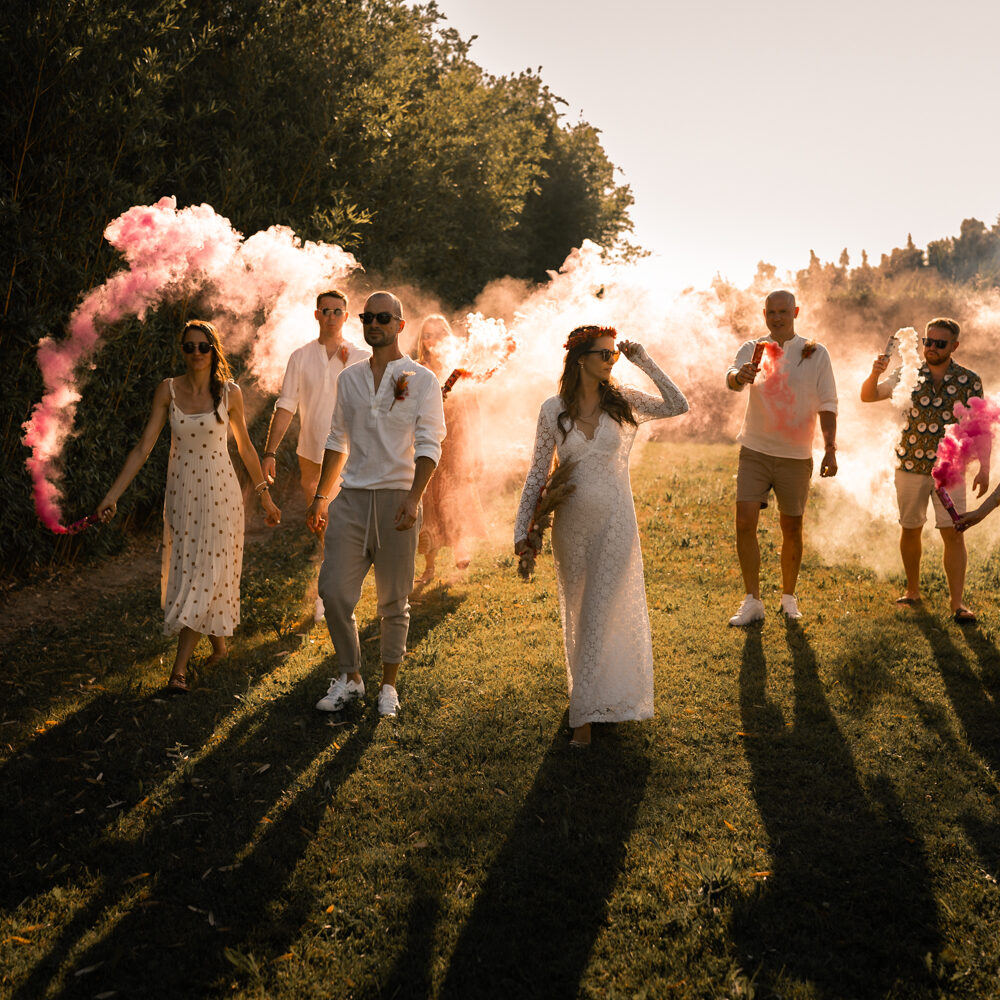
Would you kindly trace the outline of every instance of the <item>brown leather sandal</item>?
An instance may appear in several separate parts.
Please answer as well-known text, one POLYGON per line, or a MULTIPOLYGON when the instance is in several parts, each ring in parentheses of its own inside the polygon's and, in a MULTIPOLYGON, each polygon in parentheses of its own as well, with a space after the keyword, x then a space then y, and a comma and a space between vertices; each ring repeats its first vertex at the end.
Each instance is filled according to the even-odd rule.
POLYGON ((186 676, 183 672, 171 675, 165 687, 165 693, 170 694, 186 694, 191 691, 186 681, 186 676))

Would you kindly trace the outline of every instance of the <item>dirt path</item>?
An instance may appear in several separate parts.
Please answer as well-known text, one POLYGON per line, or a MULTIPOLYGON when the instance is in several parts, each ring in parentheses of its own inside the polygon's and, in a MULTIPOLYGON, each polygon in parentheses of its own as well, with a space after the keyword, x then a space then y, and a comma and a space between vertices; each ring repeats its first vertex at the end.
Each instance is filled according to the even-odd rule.
MULTIPOLYGON (((51 577, 8 592, 0 609, 0 648, 8 642, 16 631, 66 617, 82 615, 102 599, 129 590, 159 588, 162 535, 154 529, 132 539, 124 552, 93 565, 72 567, 53 573, 51 577)), ((295 489, 280 493, 279 501, 284 522, 294 519, 304 519, 306 507, 301 491, 295 489)), ((271 530, 257 511, 247 517, 246 546, 258 544, 269 536, 271 530)))

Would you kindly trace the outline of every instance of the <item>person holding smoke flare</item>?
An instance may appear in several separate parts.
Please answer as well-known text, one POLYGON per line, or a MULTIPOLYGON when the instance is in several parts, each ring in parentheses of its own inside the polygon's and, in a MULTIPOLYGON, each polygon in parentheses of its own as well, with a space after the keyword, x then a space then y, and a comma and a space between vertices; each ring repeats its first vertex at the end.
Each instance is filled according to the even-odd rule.
POLYGON ((201 635, 209 635, 213 651, 205 667, 227 656, 226 638, 232 635, 240 616, 239 593, 244 537, 244 508, 242 495, 228 450, 228 432, 231 427, 240 454, 271 526, 280 523, 280 511, 271 499, 261 466, 247 429, 241 391, 234 381, 215 325, 205 320, 190 320, 181 333, 181 343, 186 369, 185 375, 166 379, 155 389, 150 417, 136 446, 129 452, 121 471, 96 510, 104 523, 116 516, 118 500, 141 469, 168 419, 172 430, 164 508, 164 539, 161 575, 161 604, 165 613, 164 633, 178 636, 177 655, 166 687, 171 694, 188 692, 187 665, 201 635))
MULTIPOLYGON (((895 603, 905 607, 919 607, 922 602, 920 586, 921 537, 930 497, 935 513, 935 523, 943 541, 943 559, 953 619, 959 625, 976 624, 976 617, 963 603, 967 555, 964 539, 935 492, 932 474, 938 448, 948 425, 958 421, 953 409, 957 402, 967 405, 970 398, 983 396, 982 382, 976 373, 955 363, 951 356, 959 345, 960 325, 952 319, 938 316, 927 323, 923 340, 924 363, 918 369, 903 430, 896 451, 898 461, 895 477, 900 527, 900 550, 906 578, 906 589, 895 603)), ((880 382, 879 378, 888 369, 889 355, 884 353, 875 359, 870 374, 861 386, 860 397, 863 402, 875 402, 890 398, 901 376, 901 368, 880 382)), ((979 498, 988 490, 990 471, 988 450, 980 458, 980 467, 972 483, 979 498)), ((959 512, 966 507, 965 477, 950 493, 959 512)))
POLYGON ((973 511, 969 511, 960 515, 955 527, 960 531, 964 531, 979 523, 1000 506, 1000 483, 996 488, 989 494, 980 506, 973 511))
POLYGON ((538 419, 532 461, 521 495, 514 531, 514 551, 519 557, 526 546, 531 521, 555 455, 559 463, 573 462, 573 491, 554 512, 552 535, 567 665, 571 746, 589 746, 592 723, 647 719, 653 716, 653 657, 639 537, 628 469, 629 456, 640 422, 679 415, 689 410, 685 397, 638 343, 624 340, 615 348, 616 331, 613 327, 579 326, 568 337, 558 394, 543 402, 538 419), (620 353, 647 374, 660 392, 659 397, 617 384, 610 372, 620 353))
POLYGON ((817 414, 824 441, 824 453, 820 468, 822 478, 837 475, 836 447, 837 391, 830 357, 826 348, 795 333, 795 321, 800 310, 791 291, 777 289, 766 296, 763 313, 769 337, 743 343, 726 375, 726 386, 734 392, 750 386, 743 425, 740 432, 735 511, 736 548, 746 595, 728 625, 740 628, 764 619, 766 610, 760 596, 760 550, 757 536, 760 510, 765 509, 772 489, 777 502, 782 540, 780 559, 782 586, 780 610, 787 620, 801 619, 795 590, 803 553, 803 520, 813 468, 812 450, 817 414), (764 370, 760 384, 756 381, 762 361, 764 370))
MULTIPOLYGON (((434 577, 437 551, 443 547, 451 547, 456 567, 466 569, 470 561, 470 543, 486 537, 485 521, 477 485, 482 466, 480 412, 477 399, 469 387, 448 394, 444 401, 444 412, 448 434, 443 442, 440 461, 423 497, 423 519, 418 546, 425 559, 423 575, 416 581, 418 586, 427 585, 434 577)), ((439 314, 430 314, 422 322, 417 343, 417 360, 440 378, 447 374, 443 369, 448 347, 457 340, 446 318, 439 314)))

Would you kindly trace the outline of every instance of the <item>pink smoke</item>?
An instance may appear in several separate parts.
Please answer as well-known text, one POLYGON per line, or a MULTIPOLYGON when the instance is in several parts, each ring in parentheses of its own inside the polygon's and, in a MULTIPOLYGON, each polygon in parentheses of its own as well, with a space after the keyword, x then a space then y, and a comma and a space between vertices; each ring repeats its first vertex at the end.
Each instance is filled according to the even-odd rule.
POLYGON ((949 425, 937 449, 936 460, 931 473, 938 488, 950 489, 960 482, 970 460, 975 459, 981 463, 989 456, 993 428, 1000 420, 1000 404, 988 399, 972 397, 967 406, 958 401, 953 409, 958 422, 949 425))
POLYGON ((763 381, 759 380, 755 383, 762 395, 768 398, 773 416, 780 427, 786 426, 793 422, 797 412, 795 400, 790 388, 787 372, 779 368, 779 362, 783 355, 782 347, 773 341, 764 341, 764 354, 760 367, 760 373, 763 377, 763 381))
POLYGON ((257 365, 251 365, 265 388, 273 387, 275 363, 314 334, 311 326, 302 324, 302 313, 310 321, 315 291, 357 269, 355 258, 338 247, 301 241, 286 227, 273 227, 246 240, 207 204, 178 210, 175 197, 165 197, 152 206, 135 206, 109 224, 103 235, 123 256, 128 266, 88 293, 69 319, 66 339, 44 338, 39 344, 37 356, 46 391, 24 426, 24 442, 32 451, 26 464, 32 479, 36 510, 42 523, 55 533, 67 533, 60 520, 59 457, 72 429, 79 392, 79 367, 96 349, 104 329, 130 315, 143 319, 150 310, 197 294, 207 313, 237 318, 221 324, 223 335, 256 312, 265 312, 264 332, 269 342, 257 365))

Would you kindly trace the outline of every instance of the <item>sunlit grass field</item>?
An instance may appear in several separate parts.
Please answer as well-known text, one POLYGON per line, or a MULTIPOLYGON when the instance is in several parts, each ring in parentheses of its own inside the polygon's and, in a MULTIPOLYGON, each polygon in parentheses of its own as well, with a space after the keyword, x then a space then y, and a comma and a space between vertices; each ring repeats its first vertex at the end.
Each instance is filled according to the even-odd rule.
MULTIPOLYGON (((202 675, 187 699, 160 697, 174 646, 161 635, 157 592, 132 593, 86 614, 5 637, 0 776, 4 878, 0 933, 0 996, 28 1000, 45 997, 266 997, 907 998, 1000 996, 1000 619, 997 559, 980 553, 967 588, 982 623, 964 631, 950 621, 936 552, 928 553, 926 610, 915 614, 892 606, 900 584, 856 565, 828 567, 808 544, 798 592, 806 618, 789 626, 772 610, 762 628, 726 628, 742 596, 731 536, 734 447, 648 444, 633 466, 656 660, 656 719, 597 729, 589 752, 569 749, 563 652, 550 554, 527 585, 515 575, 507 525, 516 497, 497 499, 495 544, 478 554, 467 576, 427 589, 414 604, 399 719, 378 723, 374 711, 378 648, 371 581, 359 609, 369 701, 333 718, 312 708, 336 670, 326 629, 312 624, 313 545, 302 527, 290 525, 247 553, 241 626, 228 661, 202 675)), ((772 511, 763 517, 765 603, 777 606, 777 525, 772 511)))

